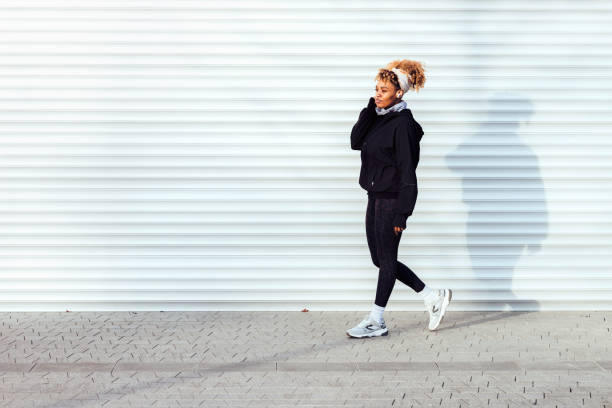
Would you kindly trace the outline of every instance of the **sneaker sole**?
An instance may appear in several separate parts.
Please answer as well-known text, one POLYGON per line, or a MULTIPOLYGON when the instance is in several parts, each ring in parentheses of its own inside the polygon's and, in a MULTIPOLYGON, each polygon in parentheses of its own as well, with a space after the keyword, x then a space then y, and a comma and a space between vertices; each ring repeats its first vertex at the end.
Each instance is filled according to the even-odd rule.
POLYGON ((429 329, 432 331, 436 330, 442 322, 444 318, 445 313, 452 298, 452 291, 451 289, 447 289, 448 293, 448 298, 445 298, 442 305, 441 311, 441 315, 440 319, 437 324, 433 329, 429 329))
POLYGON ((388 329, 385 329, 384 332, 378 331, 373 332, 368 334, 365 334, 361 336, 358 336, 352 335, 347 332, 346 333, 347 336, 351 338, 361 338, 372 337, 387 336, 388 334, 388 329))

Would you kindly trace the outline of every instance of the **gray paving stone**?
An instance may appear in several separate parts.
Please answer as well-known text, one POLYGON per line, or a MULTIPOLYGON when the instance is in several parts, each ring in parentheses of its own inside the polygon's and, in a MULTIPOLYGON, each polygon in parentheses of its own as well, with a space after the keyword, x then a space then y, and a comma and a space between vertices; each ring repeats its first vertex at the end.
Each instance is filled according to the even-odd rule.
POLYGON ((429 332, 426 327, 426 314, 419 312, 385 312, 389 336, 370 339, 349 339, 343 332, 361 319, 363 312, 217 312, 131 312, 3 313, 0 328, 0 407, 177 407, 181 406, 198 407, 390 407, 496 407, 552 406, 567 407, 612 407, 612 348, 610 312, 449 312, 439 332, 429 332))

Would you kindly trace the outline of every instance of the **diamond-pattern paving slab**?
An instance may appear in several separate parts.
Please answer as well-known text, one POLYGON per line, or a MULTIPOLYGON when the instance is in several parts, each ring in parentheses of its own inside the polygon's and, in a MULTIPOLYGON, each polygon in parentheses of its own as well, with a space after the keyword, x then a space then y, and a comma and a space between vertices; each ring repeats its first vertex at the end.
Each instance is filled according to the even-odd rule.
POLYGON ((325 407, 612 407, 612 333, 609 312, 448 312, 438 332, 428 331, 426 312, 385 312, 389 336, 357 340, 347 337, 345 331, 362 320, 363 312, 190 312, 80 312, 58 313, 7 312, 1 314, 0 337, 0 407, 325 407))

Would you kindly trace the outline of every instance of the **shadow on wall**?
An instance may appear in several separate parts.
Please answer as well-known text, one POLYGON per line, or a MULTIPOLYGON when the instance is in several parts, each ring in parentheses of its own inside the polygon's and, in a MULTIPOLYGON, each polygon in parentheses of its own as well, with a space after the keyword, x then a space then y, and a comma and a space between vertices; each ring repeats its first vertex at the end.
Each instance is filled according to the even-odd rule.
POLYGON ((516 296, 513 291, 513 279, 516 266, 521 256, 531 256, 540 251, 542 242, 548 235, 548 216, 545 191, 541 177, 537 157, 529 146, 522 141, 519 134, 520 124, 529 120, 533 113, 533 107, 530 100, 514 93, 496 93, 488 100, 489 106, 486 116, 477 131, 446 156, 446 162, 449 168, 461 176, 463 201, 468 207, 466 234, 467 245, 480 297, 489 306, 506 310, 540 310, 540 303, 534 299, 516 296))

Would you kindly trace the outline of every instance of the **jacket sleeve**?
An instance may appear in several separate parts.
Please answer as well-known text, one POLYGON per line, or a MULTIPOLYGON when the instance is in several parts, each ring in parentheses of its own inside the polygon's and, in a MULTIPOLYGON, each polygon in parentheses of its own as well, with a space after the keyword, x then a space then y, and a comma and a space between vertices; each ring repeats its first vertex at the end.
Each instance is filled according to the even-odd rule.
POLYGON ((394 210, 395 214, 392 225, 404 228, 406 227, 406 220, 412 213, 416 203, 418 191, 417 185, 416 168, 414 161, 414 155, 415 145, 419 140, 415 130, 410 123, 404 122, 402 125, 396 128, 395 149, 396 161, 398 169, 400 173, 400 189, 396 207, 394 210))
POLYGON ((359 115, 359 117, 357 121, 354 125, 351 132, 351 149, 356 150, 360 150, 366 135, 369 129, 373 123, 377 115, 375 108, 376 107, 374 98, 370 97, 367 107, 363 108, 359 115))

